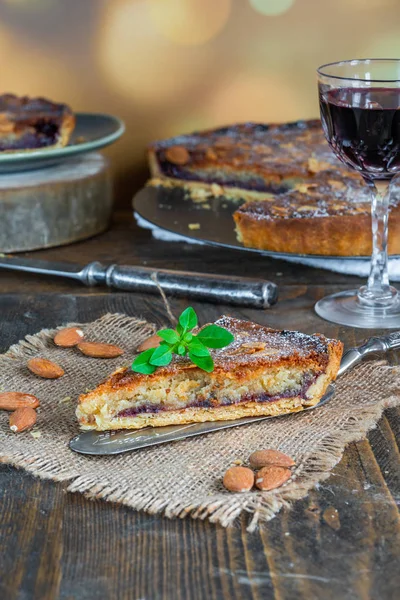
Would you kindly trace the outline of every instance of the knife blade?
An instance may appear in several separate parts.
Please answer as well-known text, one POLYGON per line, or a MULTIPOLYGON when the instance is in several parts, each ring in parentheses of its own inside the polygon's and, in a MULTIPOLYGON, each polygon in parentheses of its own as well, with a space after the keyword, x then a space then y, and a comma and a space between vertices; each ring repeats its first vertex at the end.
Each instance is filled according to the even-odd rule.
POLYGON ((83 266, 72 263, 48 261, 43 260, 9 257, 0 257, 0 268, 16 271, 69 278, 89 286, 102 285, 127 291, 158 294, 160 286, 166 294, 178 297, 187 297, 194 300, 256 308, 267 308, 277 302, 278 294, 277 285, 271 281, 253 278, 218 275, 174 270, 112 264, 103 266, 100 262, 95 261, 83 266))
MULTIPOLYGON (((268 416, 264 417, 251 417, 233 421, 221 421, 168 426, 155 428, 148 428, 140 430, 126 430, 102 432, 90 431, 80 433, 71 440, 69 445, 72 450, 78 453, 88 455, 110 455, 128 452, 156 445, 180 440, 232 427, 247 425, 275 417, 268 416)), ((342 375, 357 364, 366 356, 372 353, 383 353, 400 348, 400 331, 383 336, 370 338, 359 346, 348 350, 342 358, 338 376, 342 375)), ((329 401, 334 393, 334 384, 331 384, 320 402, 316 405, 305 409, 310 410, 317 408, 329 401)))

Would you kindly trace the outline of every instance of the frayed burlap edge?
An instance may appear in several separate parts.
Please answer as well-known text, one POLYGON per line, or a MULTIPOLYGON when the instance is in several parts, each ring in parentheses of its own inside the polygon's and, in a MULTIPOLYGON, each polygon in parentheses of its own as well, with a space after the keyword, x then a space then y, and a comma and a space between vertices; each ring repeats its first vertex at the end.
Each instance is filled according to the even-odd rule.
MULTIPOLYGON (((7 450, 0 451, 0 462, 22 468, 39 478, 68 483, 67 490, 74 493, 79 492, 91 499, 101 499, 126 505, 151 514, 162 514, 169 518, 184 518, 188 516, 195 519, 208 520, 226 527, 233 524, 243 511, 249 513, 249 523, 247 529, 250 533, 255 530, 259 522, 271 520, 282 508, 290 508, 294 502, 305 497, 316 484, 329 478, 331 469, 341 460, 346 444, 362 439, 368 431, 376 426, 385 408, 394 407, 400 404, 399 388, 396 379, 400 372, 400 367, 390 367, 381 361, 380 363, 369 363, 365 370, 383 370, 396 375, 384 399, 373 405, 362 407, 343 424, 340 430, 333 435, 329 433, 321 440, 318 452, 304 456, 301 463, 297 464, 292 479, 284 486, 271 492, 227 495, 215 494, 202 501, 196 501, 188 504, 166 494, 161 497, 150 490, 141 490, 127 489, 120 481, 118 485, 104 484, 92 477, 80 475, 76 467, 59 469, 54 457, 28 456, 24 451, 7 454, 7 450)), ((44 329, 36 335, 31 335, 11 347, 3 357, 12 360, 33 355, 45 347, 49 340, 53 338, 56 329, 44 329)), ((106 328, 113 321, 118 321, 118 326, 140 334, 142 340, 154 333, 156 327, 143 320, 115 314, 108 314, 100 319, 106 328)), ((79 323, 70 323, 62 326, 86 326, 79 323)))
MULTIPOLYGON (((385 409, 399 405, 400 397, 393 395, 387 401, 367 410, 363 410, 341 430, 340 435, 325 437, 319 456, 310 456, 296 467, 296 471, 289 485, 272 492, 263 493, 259 492, 243 504, 241 495, 233 495, 227 502, 227 498, 211 498, 206 502, 196 505, 185 506, 175 499, 171 498, 158 499, 151 494, 135 493, 99 487, 98 483, 79 477, 68 486, 68 491, 84 493, 87 498, 96 499, 101 498, 113 502, 126 504, 138 510, 142 510, 150 514, 162 513, 169 518, 184 518, 188 516, 195 519, 204 520, 208 518, 211 523, 219 524, 224 527, 231 526, 244 510, 251 515, 247 529, 248 533, 255 531, 259 522, 268 521, 275 517, 282 508, 290 508, 294 502, 303 498, 319 483, 329 478, 332 470, 342 458, 346 445, 363 439, 369 430, 375 428, 385 409)), ((391 370, 396 369, 400 376, 400 370, 396 367, 387 367, 391 370)))

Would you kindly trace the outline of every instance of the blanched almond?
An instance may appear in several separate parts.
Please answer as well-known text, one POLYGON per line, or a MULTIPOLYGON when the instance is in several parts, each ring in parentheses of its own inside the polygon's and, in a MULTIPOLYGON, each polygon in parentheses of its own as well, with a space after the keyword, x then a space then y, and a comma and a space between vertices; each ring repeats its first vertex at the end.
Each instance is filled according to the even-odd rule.
POLYGON ((255 479, 255 484, 258 489, 265 491, 273 490, 281 486, 291 477, 292 473, 288 468, 271 465, 263 468, 257 472, 255 479))
POLYGON ((11 431, 16 432, 21 432, 31 428, 35 425, 37 418, 36 412, 33 408, 29 407, 25 407, 23 408, 19 408, 12 413, 11 413, 9 421, 11 431))
POLYGON ((171 146, 165 151, 165 155, 168 161, 174 164, 179 165, 184 165, 188 163, 190 159, 190 155, 186 148, 182 146, 176 145, 178 146, 171 146))
POLYGON ((119 356, 123 354, 124 350, 117 346, 111 344, 90 342, 80 342, 77 347, 84 355, 96 358, 114 358, 119 356))
POLYGON ((43 378, 51 379, 55 379, 60 377, 64 375, 64 370, 57 364, 49 360, 42 358, 33 358, 28 361, 27 366, 30 371, 36 375, 43 378))
POLYGON ((228 469, 225 474, 223 480, 223 484, 226 489, 232 492, 245 492, 251 490, 254 484, 254 473, 248 468, 239 466, 235 466, 228 469))
POLYGON ((36 396, 19 392, 5 392, 0 394, 0 410, 5 410, 14 411, 19 408, 28 407, 35 408, 39 406, 39 401, 36 396))
POLYGON ((151 348, 155 348, 159 346, 162 340, 161 339, 157 334, 154 334, 154 335, 148 338, 138 346, 137 350, 138 352, 142 352, 151 348))
POLYGON ((265 348, 266 344, 265 342, 253 342, 249 343, 243 343, 241 347, 244 348, 248 348, 257 351, 263 350, 265 348))
POLYGON ((284 467, 291 467, 295 465, 295 463, 291 457, 277 450, 272 449, 260 450, 252 453, 249 459, 250 466, 256 469, 261 468, 265 466, 272 465, 284 467))
POLYGON ((65 328, 58 331, 54 337, 54 342, 57 346, 64 347, 71 347, 75 346, 82 341, 84 335, 83 331, 79 328, 75 327, 71 327, 69 328, 65 328))

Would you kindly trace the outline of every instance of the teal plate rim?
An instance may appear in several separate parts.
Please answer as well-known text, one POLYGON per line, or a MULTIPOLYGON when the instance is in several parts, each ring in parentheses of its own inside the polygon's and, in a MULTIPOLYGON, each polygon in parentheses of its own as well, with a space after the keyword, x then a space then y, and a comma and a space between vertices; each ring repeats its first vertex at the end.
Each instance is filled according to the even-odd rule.
POLYGON ((102 148, 111 144, 120 138, 124 133, 126 129, 124 121, 118 117, 104 113, 78 112, 74 114, 77 120, 87 117, 102 118, 107 119, 115 124, 115 130, 109 134, 86 142, 78 143, 73 143, 63 147, 57 148, 43 148, 25 151, 0 152, 0 164, 19 162, 28 162, 38 160, 44 160, 47 158, 51 160, 59 158, 67 157, 92 151, 102 148))

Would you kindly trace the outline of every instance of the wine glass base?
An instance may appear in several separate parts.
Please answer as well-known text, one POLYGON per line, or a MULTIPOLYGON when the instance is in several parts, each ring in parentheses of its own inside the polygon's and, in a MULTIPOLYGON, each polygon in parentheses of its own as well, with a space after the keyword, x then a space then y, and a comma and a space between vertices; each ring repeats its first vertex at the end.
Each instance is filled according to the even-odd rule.
POLYGON ((400 301, 396 300, 389 308, 373 308, 361 305, 357 299, 357 290, 350 290, 325 297, 316 303, 315 308, 316 313, 325 320, 338 324, 361 328, 376 329, 400 329, 400 301))

